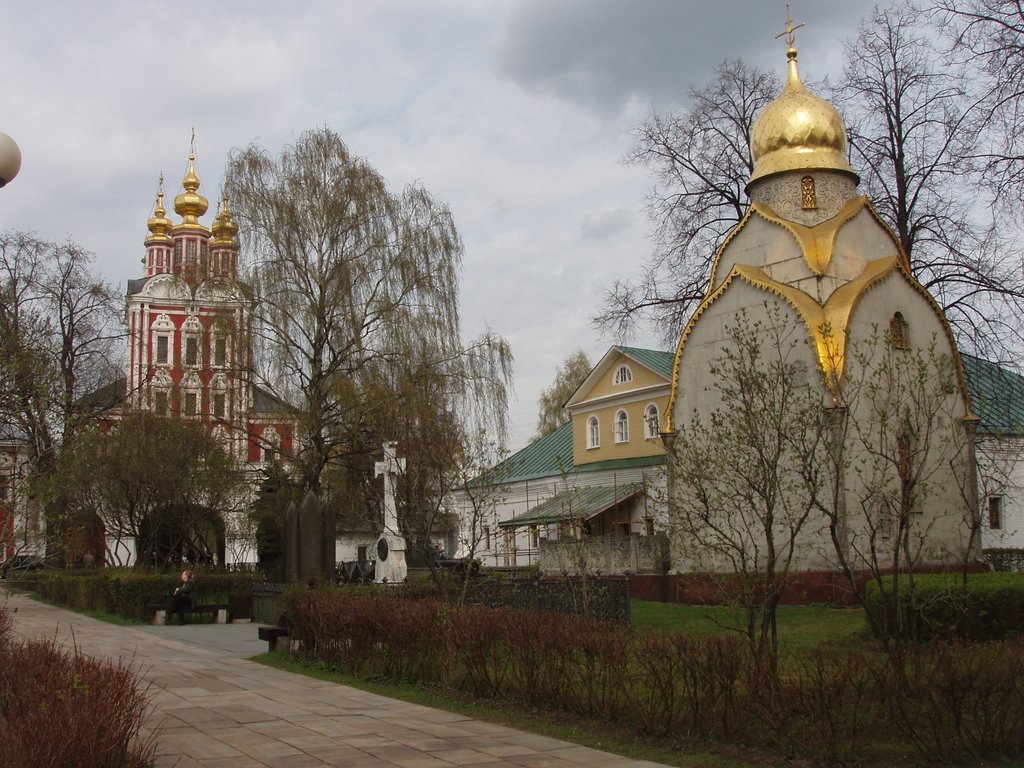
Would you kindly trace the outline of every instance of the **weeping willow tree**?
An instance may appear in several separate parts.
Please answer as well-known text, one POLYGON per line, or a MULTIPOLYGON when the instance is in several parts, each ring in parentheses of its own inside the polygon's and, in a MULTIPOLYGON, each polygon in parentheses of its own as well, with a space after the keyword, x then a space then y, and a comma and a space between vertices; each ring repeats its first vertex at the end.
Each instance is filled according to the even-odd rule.
POLYGON ((455 436, 483 428, 504 440, 512 358, 506 340, 490 332, 470 343, 462 341, 458 300, 463 245, 449 208, 416 183, 396 193, 365 159, 353 155, 337 134, 326 128, 307 132, 275 158, 255 144, 232 154, 227 171, 227 190, 251 264, 249 277, 256 300, 253 334, 258 367, 266 371, 265 385, 291 409, 299 427, 294 458, 304 487, 319 493, 326 482, 346 486, 338 475, 372 466, 371 451, 379 451, 381 440, 399 437, 399 451, 445 461, 445 455, 422 450, 421 440, 448 450, 455 436))

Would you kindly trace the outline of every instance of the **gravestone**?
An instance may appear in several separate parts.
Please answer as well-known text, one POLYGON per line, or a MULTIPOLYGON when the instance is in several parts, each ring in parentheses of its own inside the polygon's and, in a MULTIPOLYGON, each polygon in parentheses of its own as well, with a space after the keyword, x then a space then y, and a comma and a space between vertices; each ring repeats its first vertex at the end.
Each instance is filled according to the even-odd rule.
POLYGON ((325 516, 319 500, 313 492, 308 491, 300 506, 290 503, 285 511, 284 530, 285 577, 288 583, 307 583, 324 575, 326 566, 333 568, 333 537, 326 543, 325 516), (329 543, 331 555, 327 557, 328 547, 329 543))
POLYGON ((298 582, 299 544, 299 516, 297 507, 294 502, 290 502, 285 510, 283 544, 285 560, 285 582, 290 583, 298 582))
POLYGON ((320 501, 312 491, 308 491, 299 510, 298 563, 298 580, 303 583, 320 578, 323 572, 323 515, 320 501))
POLYGON ((405 458, 397 458, 396 443, 386 441, 383 445, 384 453, 384 460, 375 464, 375 476, 384 476, 384 521, 383 530, 375 545, 376 558, 375 579, 376 583, 401 583, 407 579, 407 567, 405 554, 406 544, 399 528, 395 495, 396 482, 399 472, 405 469, 405 458))

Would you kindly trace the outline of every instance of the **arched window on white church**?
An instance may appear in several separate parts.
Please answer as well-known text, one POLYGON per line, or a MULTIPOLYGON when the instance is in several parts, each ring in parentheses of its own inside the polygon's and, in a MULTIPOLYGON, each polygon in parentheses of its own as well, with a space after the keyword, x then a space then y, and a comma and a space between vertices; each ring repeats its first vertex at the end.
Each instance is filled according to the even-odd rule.
POLYGON ((619 385, 631 382, 633 380, 633 376, 631 370, 628 365, 621 364, 616 371, 613 382, 614 385, 619 385))
POLYGON ((908 349, 908 344, 907 338, 908 326, 901 312, 896 312, 890 320, 890 343, 894 349, 908 349))
POLYGON ((625 410, 621 410, 616 413, 614 431, 616 444, 629 442, 629 426, 628 415, 625 410))
POLYGON ((660 435, 660 417, 657 405, 652 403, 648 405, 645 411, 645 435, 646 439, 657 439, 660 435))
POLYGON ((599 421, 596 416, 590 416, 587 422, 587 449, 599 448, 600 444, 600 432, 599 421))

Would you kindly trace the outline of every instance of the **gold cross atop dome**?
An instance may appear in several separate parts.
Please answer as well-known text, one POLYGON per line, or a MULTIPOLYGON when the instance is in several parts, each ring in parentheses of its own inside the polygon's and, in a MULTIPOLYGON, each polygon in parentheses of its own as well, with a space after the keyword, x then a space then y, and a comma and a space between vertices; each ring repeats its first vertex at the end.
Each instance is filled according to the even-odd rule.
POLYGON ((793 33, 806 25, 802 22, 794 27, 790 7, 790 2, 786 2, 786 27, 784 31, 776 35, 774 39, 779 39, 785 35, 787 44, 789 48, 794 49, 795 38, 793 33))

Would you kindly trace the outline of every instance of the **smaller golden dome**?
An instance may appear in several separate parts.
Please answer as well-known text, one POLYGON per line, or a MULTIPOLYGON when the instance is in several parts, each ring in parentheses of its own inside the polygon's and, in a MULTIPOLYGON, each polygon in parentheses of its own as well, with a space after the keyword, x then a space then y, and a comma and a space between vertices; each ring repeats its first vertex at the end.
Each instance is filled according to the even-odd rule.
POLYGON ((220 210, 216 217, 211 229, 213 236, 211 243, 211 247, 237 247, 237 240, 238 226, 232 219, 230 214, 227 196, 225 192, 222 197, 222 202, 220 210))
POLYGON ((185 191, 175 197, 174 206, 175 212, 183 218, 182 225, 201 226, 198 221, 198 217, 206 213, 209 207, 209 202, 207 198, 197 192, 200 185, 200 180, 195 169, 194 136, 189 158, 188 168, 182 184, 185 191))
POLYGON ((172 243, 169 233, 173 226, 172 221, 166 217, 166 210, 164 204, 164 182, 163 175, 161 173, 153 215, 147 222, 150 234, 145 241, 146 246, 172 243))
POLYGON ((797 50, 791 45, 787 51, 788 65, 788 80, 779 96, 762 110, 755 122, 750 137, 750 145, 754 168, 748 186, 761 178, 790 170, 832 170, 845 172, 859 182, 859 178, 850 166, 846 156, 847 142, 845 125, 837 109, 830 103, 807 90, 800 79, 797 63, 797 50))

